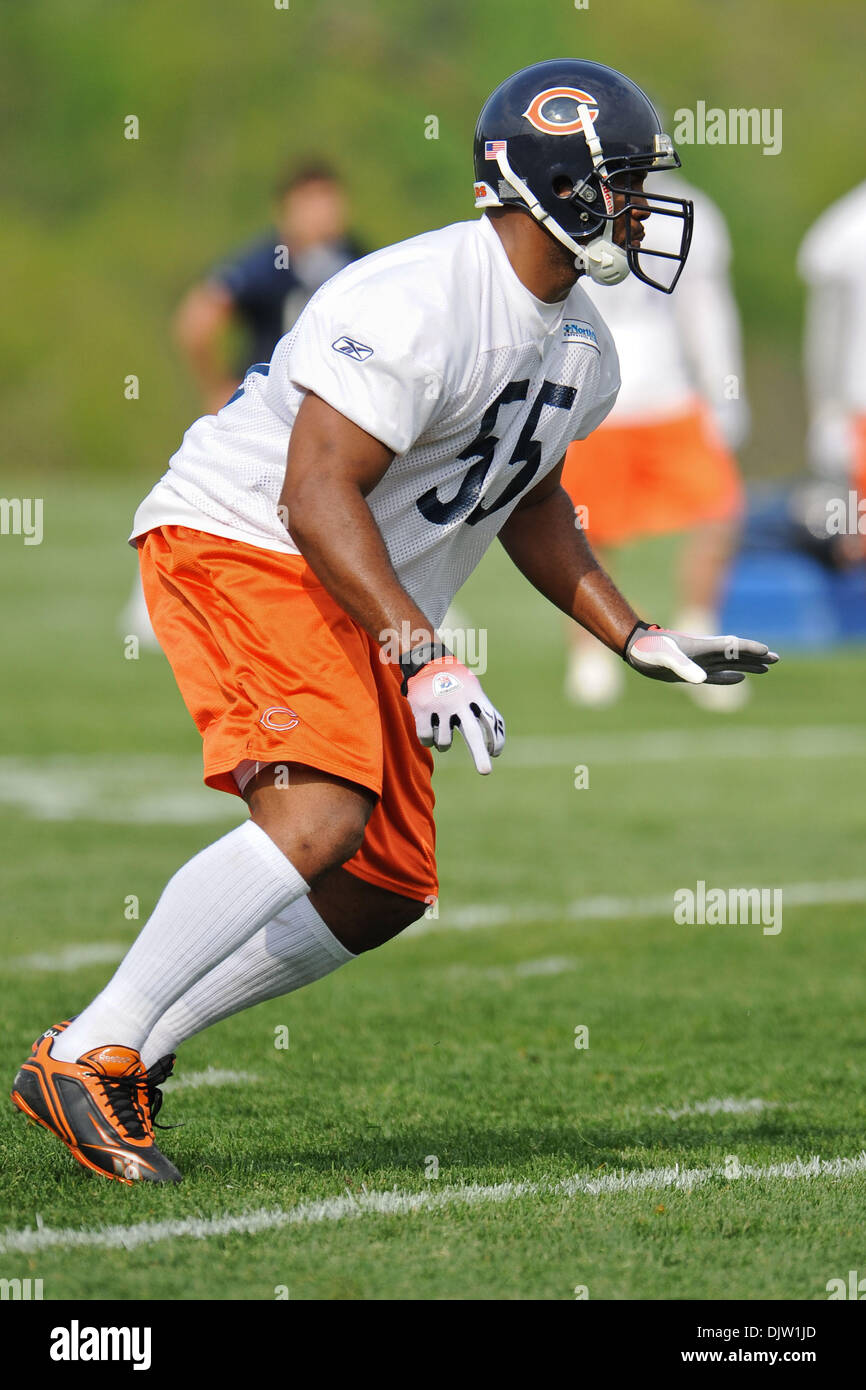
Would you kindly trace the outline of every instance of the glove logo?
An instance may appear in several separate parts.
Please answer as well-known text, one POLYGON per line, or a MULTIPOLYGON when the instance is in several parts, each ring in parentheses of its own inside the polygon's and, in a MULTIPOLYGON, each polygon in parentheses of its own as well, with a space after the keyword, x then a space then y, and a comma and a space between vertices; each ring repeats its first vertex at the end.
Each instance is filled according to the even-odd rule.
POLYGON ((295 712, 287 707, 268 707, 258 722, 265 728, 281 731, 289 731, 297 727, 300 721, 295 712))
POLYGON ((536 95, 523 115, 538 130, 549 135, 567 135, 582 131, 582 124, 577 107, 582 104, 587 106, 591 120, 595 121, 599 113, 596 99, 590 94, 580 89, 568 87, 553 87, 536 95))
POLYGON ((434 677, 432 683, 432 694, 437 697, 450 692, 461 688, 461 682, 454 676, 447 672, 439 672, 434 677))

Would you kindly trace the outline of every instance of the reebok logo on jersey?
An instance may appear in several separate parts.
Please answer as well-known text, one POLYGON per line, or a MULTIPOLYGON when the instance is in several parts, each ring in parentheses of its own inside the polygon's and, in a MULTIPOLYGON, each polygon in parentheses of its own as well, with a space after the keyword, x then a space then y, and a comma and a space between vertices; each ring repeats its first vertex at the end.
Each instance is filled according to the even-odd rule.
POLYGON ((335 351, 359 361, 363 361, 374 353, 372 348, 344 335, 333 342, 332 347, 335 351))
POLYGON ((439 696, 454 690, 461 688, 461 682, 453 675, 447 672, 439 672, 434 677, 432 683, 432 692, 434 696, 439 696))
POLYGON ((597 336, 593 328, 586 321, 567 319, 562 322, 562 341, 584 343, 600 351, 597 336))

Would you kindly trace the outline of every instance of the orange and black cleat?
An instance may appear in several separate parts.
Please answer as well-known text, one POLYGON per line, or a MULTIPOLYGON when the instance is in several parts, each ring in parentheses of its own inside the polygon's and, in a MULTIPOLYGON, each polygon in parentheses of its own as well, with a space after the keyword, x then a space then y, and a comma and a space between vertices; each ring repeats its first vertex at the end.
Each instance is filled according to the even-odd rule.
POLYGON ((182 1175, 154 1144, 151 1098, 152 1087, 138 1051, 114 1043, 92 1049, 72 1064, 51 1058, 52 1044, 66 1024, 47 1029, 33 1044, 30 1057, 16 1075, 10 1098, 19 1110, 58 1137, 82 1166, 128 1185, 138 1181, 179 1183, 182 1175))

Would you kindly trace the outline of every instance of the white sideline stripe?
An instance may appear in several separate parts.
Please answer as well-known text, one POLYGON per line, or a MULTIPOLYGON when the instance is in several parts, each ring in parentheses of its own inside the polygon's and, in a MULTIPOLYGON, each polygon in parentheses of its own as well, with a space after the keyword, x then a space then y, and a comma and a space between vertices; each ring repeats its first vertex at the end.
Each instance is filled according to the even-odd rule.
POLYGON ((72 971, 92 965, 113 963, 119 961, 129 948, 129 943, 98 942, 71 945, 55 953, 39 952, 10 958, 9 965, 11 969, 36 972, 63 972, 72 971))
POLYGON ((254 1074, 242 1071, 215 1068, 210 1066, 203 1071, 189 1073, 168 1080, 161 1086, 164 1092, 234 1084, 257 1084, 261 1078, 254 1074))
POLYGON ((496 967, 490 967, 485 973, 494 978, 507 977, 512 975, 521 978, 555 975, 572 971, 577 968, 578 963, 574 958, 556 957, 548 957, 520 962, 512 966, 496 967))
POLYGON ((659 1106, 649 1113, 663 1115, 675 1120, 687 1116, 703 1115, 760 1113, 769 1109, 779 1108, 780 1102, 770 1102, 757 1098, 746 1099, 726 1098, 712 1098, 707 1101, 686 1105, 678 1110, 659 1106))
POLYGON ((676 1189, 688 1191, 718 1178, 730 1183, 748 1178, 758 1181, 849 1177, 866 1172, 866 1151, 855 1157, 797 1159, 763 1166, 741 1164, 737 1178, 728 1175, 723 1165, 692 1169, 666 1167, 594 1176, 576 1176, 557 1182, 509 1182, 488 1186, 469 1184, 412 1192, 396 1189, 344 1195, 302 1203, 289 1209, 259 1209, 245 1213, 206 1218, 188 1218, 77 1230, 69 1228, 52 1229, 37 1221, 37 1228, 7 1229, 0 1237, 0 1254, 33 1253, 48 1249, 102 1248, 131 1250, 186 1236, 198 1240, 236 1234, 254 1235, 291 1226, 335 1222, 368 1214, 402 1215, 489 1203, 505 1203, 528 1197, 577 1197, 652 1190, 676 1189))
MULTIPOLYGON (((436 920, 421 918, 402 934, 409 937, 450 930, 462 931, 555 921, 617 920, 667 915, 673 912, 673 891, 669 894, 630 898, 596 897, 576 900, 566 905, 534 902, 522 905, 480 904, 451 909, 436 920)), ((39 953, 9 958, 9 970, 52 971, 71 971, 98 963, 115 963, 128 951, 128 944, 106 943, 84 943, 65 948, 57 953, 39 953)), ((784 908, 866 902, 866 879, 789 885, 782 888, 784 908)), ((491 967, 495 972, 506 971, 517 975, 552 974, 577 967, 576 961, 553 957, 541 962, 525 962, 512 967, 491 967)))
MULTIPOLYGON (((439 905, 440 916, 436 919, 421 918, 406 930, 403 935, 416 936, 444 930, 472 930, 549 921, 577 921, 590 919, 619 920, 632 917, 673 916, 674 889, 668 893, 635 897, 600 896, 578 899, 566 904, 532 902, 523 904, 477 904, 448 910, 439 905)), ((866 879, 782 885, 782 900, 785 908, 866 902, 866 879)))
POLYGON ((704 729, 585 735, 521 736, 510 739, 496 767, 561 767, 573 760, 591 767, 595 764, 622 765, 637 763, 691 760, 696 762, 735 758, 753 759, 764 758, 821 759, 842 755, 866 755, 866 728, 861 725, 819 725, 788 727, 740 726, 704 729))
POLYGON ((495 980, 559 975, 577 969, 579 963, 576 958, 556 957, 549 957, 529 960, 501 966, 479 967, 455 965, 448 972, 449 976, 456 978, 484 978, 495 980))
MULTIPOLYGON (((207 790, 201 783, 201 761, 187 756, 120 754, 79 754, 0 758, 0 805, 8 805, 38 820, 56 821, 85 819, 114 824, 195 824, 242 819, 246 811, 239 799, 207 790)), ((572 734, 510 737, 496 770, 546 768, 568 769, 577 764, 592 766, 691 761, 697 764, 728 759, 825 759, 866 756, 866 728, 862 725, 812 725, 786 728, 738 725, 719 728, 583 735, 577 730, 572 734)), ((472 767, 464 749, 437 757, 437 770, 472 767)))

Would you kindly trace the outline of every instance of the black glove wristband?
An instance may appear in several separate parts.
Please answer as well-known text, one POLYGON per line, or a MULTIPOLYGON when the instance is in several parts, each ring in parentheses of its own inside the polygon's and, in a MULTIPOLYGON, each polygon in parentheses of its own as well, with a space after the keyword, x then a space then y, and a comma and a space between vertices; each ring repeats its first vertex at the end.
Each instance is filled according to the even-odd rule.
POLYGON ((621 654, 623 661, 629 662, 628 652, 636 633, 640 630, 648 631, 657 628, 656 624, 649 625, 640 619, 634 626, 628 636, 621 654))
POLYGON ((401 655, 398 662, 403 678, 401 689, 403 696, 407 693, 408 681, 429 663, 440 658, 452 655, 444 645, 438 642, 422 644, 401 655))

